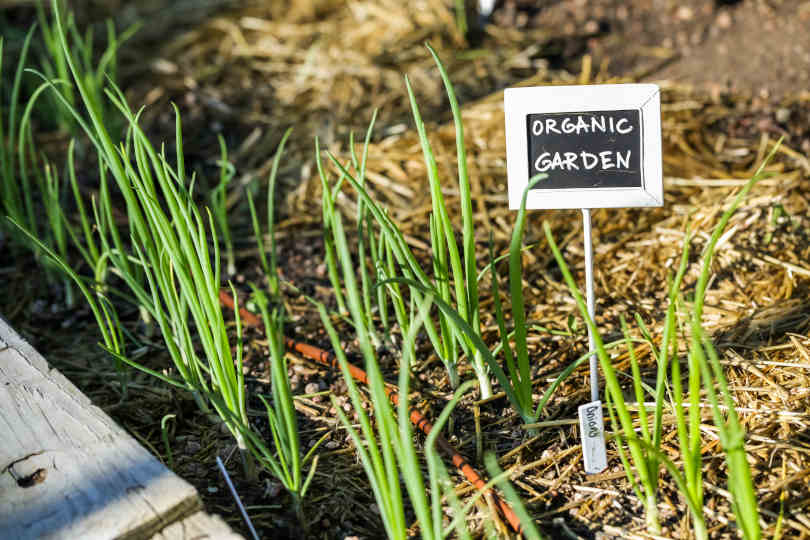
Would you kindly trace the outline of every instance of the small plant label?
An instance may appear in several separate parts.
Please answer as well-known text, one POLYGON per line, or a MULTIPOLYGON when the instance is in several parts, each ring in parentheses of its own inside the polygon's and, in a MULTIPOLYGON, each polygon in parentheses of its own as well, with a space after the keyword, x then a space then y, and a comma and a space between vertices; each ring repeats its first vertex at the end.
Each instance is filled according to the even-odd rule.
POLYGON ((509 202, 511 209, 519 209, 523 192, 531 178, 542 173, 548 175, 528 192, 526 209, 598 208, 662 206, 663 200, 659 87, 653 84, 620 84, 616 85, 596 85, 511 88, 505 90, 506 143, 509 202))
MULTIPOLYGON (((526 209, 582 209, 583 221, 587 313, 593 321, 595 313, 595 299, 593 281, 593 253, 590 210, 597 208, 654 207, 663 205, 662 149, 659 87, 653 83, 507 88, 504 97, 508 193, 510 209, 519 209, 529 182, 539 175, 545 175, 526 192, 526 209)), ((591 402, 579 407, 579 414, 585 470, 588 474, 599 473, 607 467, 602 405, 599 399, 598 362, 594 353, 590 359, 591 402)), ((595 339, 589 326, 590 350, 595 351, 595 339)))
POLYGON ((607 467, 606 448, 603 421, 603 411, 601 401, 596 401, 579 406, 578 410, 583 452, 585 474, 595 474, 604 471, 607 467))

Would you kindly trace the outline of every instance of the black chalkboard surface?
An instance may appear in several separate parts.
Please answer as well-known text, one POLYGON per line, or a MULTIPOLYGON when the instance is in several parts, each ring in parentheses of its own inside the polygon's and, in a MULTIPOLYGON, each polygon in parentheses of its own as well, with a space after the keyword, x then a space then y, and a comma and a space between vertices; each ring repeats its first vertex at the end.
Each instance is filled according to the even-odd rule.
POLYGON ((591 188, 643 188, 642 168, 643 158, 643 144, 641 111, 637 109, 625 110, 599 111, 560 113, 538 113, 526 115, 526 127, 528 139, 528 165, 530 178, 539 173, 545 173, 549 176, 535 185, 534 190, 591 188))

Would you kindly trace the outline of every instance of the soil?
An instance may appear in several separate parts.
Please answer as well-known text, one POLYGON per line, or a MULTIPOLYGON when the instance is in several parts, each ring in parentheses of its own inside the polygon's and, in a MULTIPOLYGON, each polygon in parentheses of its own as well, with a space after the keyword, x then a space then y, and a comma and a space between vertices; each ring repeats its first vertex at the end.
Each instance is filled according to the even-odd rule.
POLYGON ((697 86, 716 92, 727 92, 777 99, 801 95, 807 100, 810 84, 810 4, 805 0, 695 0, 677 1, 653 0, 626 2, 614 0, 565 0, 547 3, 540 9, 520 9, 531 2, 510 1, 493 15, 499 24, 559 32, 565 37, 592 35, 583 45, 562 50, 555 62, 576 72, 576 62, 582 53, 592 54, 596 67, 606 61, 609 72, 650 81, 670 80, 697 86))
MULTIPOLYGON (((504 210, 502 132, 497 90, 527 79, 564 83, 642 80, 662 83, 667 207, 653 210, 596 211, 598 313, 607 340, 617 337, 619 316, 639 313, 653 328, 661 322, 665 273, 678 259, 687 215, 698 229, 686 290, 694 286, 699 251, 736 181, 750 174, 770 142, 784 134, 786 148, 774 168, 779 182, 761 184, 731 224, 735 234, 718 257, 706 322, 723 350, 739 405, 773 413, 745 416, 762 508, 778 514, 780 493, 785 493, 788 536, 810 535, 806 514, 810 492, 800 473, 807 470, 810 441, 805 426, 810 409, 806 371, 777 363, 810 363, 810 280, 808 276, 810 113, 810 3, 803 1, 559 0, 536 5, 522 0, 502 0, 473 48, 461 41, 445 11, 415 2, 412 11, 396 2, 297 1, 295 10, 212 1, 190 11, 159 3, 88 2, 78 15, 90 25, 111 13, 122 24, 145 18, 149 22, 122 54, 123 85, 132 104, 148 104, 143 120, 155 137, 171 140, 175 123, 167 102, 178 102, 183 114, 187 162, 204 178, 213 178, 220 134, 228 141, 241 183, 266 176, 274 149, 286 126, 296 126, 281 168, 278 233, 281 274, 304 293, 334 305, 323 261, 318 183, 313 174, 312 139, 317 134, 324 146, 347 158, 347 132, 364 130, 373 107, 381 107, 368 169, 380 175, 370 188, 403 225, 416 252, 428 262, 423 161, 413 131, 401 74, 409 74, 432 135, 442 174, 451 179, 454 149, 448 109, 435 69, 422 44, 427 38, 447 61, 464 107, 482 259, 486 260, 486 231, 493 230, 498 251, 506 248, 514 217, 504 210)), ((93 321, 86 307, 65 308, 60 289, 46 283, 32 257, 5 257, 11 250, 0 242, 0 312, 67 376, 166 463, 170 459, 159 430, 162 417, 175 413, 168 432, 174 470, 198 487, 208 511, 222 514, 235 529, 248 534, 213 463, 222 455, 261 535, 268 538, 379 538, 385 535, 366 478, 325 394, 298 401, 303 445, 308 448, 327 432, 306 507, 307 531, 297 523, 281 485, 264 472, 258 484, 243 480, 231 437, 208 424, 188 399, 135 372, 127 400, 122 403, 113 368, 99 349, 93 321)), ((641 510, 613 451, 608 472, 595 479, 582 475, 575 426, 564 424, 529 437, 503 400, 479 405, 471 395, 460 404, 447 439, 481 471, 472 411, 480 410, 481 445, 503 457, 502 467, 535 464, 512 479, 545 532, 553 537, 627 537, 644 532, 641 510)), ((559 332, 532 337, 536 391, 586 349, 582 329, 556 264, 540 249, 526 253, 526 286, 531 320, 559 332)), ((434 419, 450 391, 442 368, 425 345, 414 372, 418 407, 434 419)), ((290 354, 290 373, 294 394, 330 392, 342 407, 348 403, 341 376, 290 354)), ((707 438, 707 501, 715 537, 732 537, 719 449, 707 438)), ((540 218, 548 219, 579 279, 584 268, 577 213, 532 215, 527 242, 542 242, 540 218)), ((327 349, 331 348, 316 314, 304 298, 289 294, 287 335, 327 349)), ((246 293, 246 282, 261 279, 243 199, 233 202, 240 269, 233 282, 246 293)), ((575 419, 577 405, 587 398, 586 369, 564 383, 545 411, 544 420, 575 419)), ((251 392, 270 393, 262 332, 250 330, 245 339, 251 392)), ((134 311, 122 308, 122 319, 138 338, 143 360, 160 369, 168 362, 159 336, 143 336, 134 311)), ((671 484, 663 487, 665 534, 678 538, 687 534, 684 508, 671 484)), ((21 27, 33 18, 31 7, 6 8, 4 20, 21 27)), ((396 355, 381 350, 387 379, 396 379, 396 355)), ((473 527, 493 518, 487 508, 473 512, 473 527)), ((490 345, 498 340, 491 314, 484 314, 490 345)), ((352 351, 353 331, 346 325, 338 326, 347 349, 352 351)), ((655 363, 642 354, 644 375, 654 379, 655 363)), ((262 404, 255 398, 249 403, 260 425, 262 404)), ((458 476, 459 491, 469 494, 469 486, 458 476)), ((351 200, 340 200, 340 209, 351 212, 351 200)), ((94 180, 90 173, 84 181, 91 193, 94 180)), ((630 370, 624 358, 616 369, 630 370)))

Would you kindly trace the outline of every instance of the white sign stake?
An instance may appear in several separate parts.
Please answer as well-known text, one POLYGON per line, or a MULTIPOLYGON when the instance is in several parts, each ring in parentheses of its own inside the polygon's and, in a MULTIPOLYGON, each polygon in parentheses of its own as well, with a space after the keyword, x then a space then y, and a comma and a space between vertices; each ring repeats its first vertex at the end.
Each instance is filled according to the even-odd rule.
MULTIPOLYGON (((584 256, 586 287, 586 296, 587 310, 590 318, 595 321, 595 302, 593 272, 593 253, 590 209, 582 209, 583 221, 584 251, 584 256)), ((598 368, 598 362, 597 355, 593 354, 590 358, 590 369, 591 401, 599 401, 598 368)), ((588 327, 589 343, 589 350, 594 351, 596 347, 595 340, 590 327, 588 327)))
MULTIPOLYGON (((586 404, 579 407, 580 430, 582 438, 582 446, 585 471, 588 475, 602 472, 607 467, 606 446, 603 423, 603 412, 599 394, 598 358, 595 353, 589 358, 591 394, 591 403, 586 404)), ((590 209, 582 208, 583 222, 584 248, 586 283, 586 300, 589 317, 595 322, 595 301, 593 271, 593 253, 590 209)), ((588 325, 589 350, 594 351, 596 347, 593 332, 588 325)))
MULTIPOLYGON (((544 172, 548 177, 529 190, 526 209, 581 209, 583 215, 587 308, 591 319, 595 319, 595 300, 593 282, 593 255, 590 208, 653 207, 663 205, 660 99, 659 86, 651 84, 622 84, 509 88, 504 94, 509 202, 511 209, 518 209, 529 178, 544 172)), ((589 474, 599 473, 607 467, 602 405, 599 392, 597 355, 593 354, 590 359, 591 402, 579 407, 579 413, 585 471, 589 474)), ((595 350, 595 339, 588 327, 590 351, 595 350)))

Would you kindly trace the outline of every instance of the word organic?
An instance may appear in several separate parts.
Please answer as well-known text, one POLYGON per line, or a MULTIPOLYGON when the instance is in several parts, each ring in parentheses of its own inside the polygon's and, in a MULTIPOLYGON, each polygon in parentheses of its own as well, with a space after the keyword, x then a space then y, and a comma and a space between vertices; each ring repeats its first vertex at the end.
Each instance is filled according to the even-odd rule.
POLYGON ((531 133, 536 136, 543 135, 544 132, 559 134, 604 133, 616 133, 624 135, 632 132, 634 128, 626 117, 615 120, 613 116, 589 114, 578 114, 573 117, 568 115, 564 116, 557 127, 558 119, 549 117, 534 120, 531 124, 531 133))

